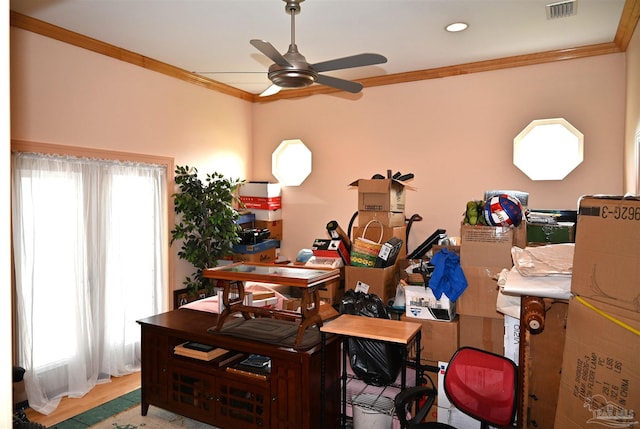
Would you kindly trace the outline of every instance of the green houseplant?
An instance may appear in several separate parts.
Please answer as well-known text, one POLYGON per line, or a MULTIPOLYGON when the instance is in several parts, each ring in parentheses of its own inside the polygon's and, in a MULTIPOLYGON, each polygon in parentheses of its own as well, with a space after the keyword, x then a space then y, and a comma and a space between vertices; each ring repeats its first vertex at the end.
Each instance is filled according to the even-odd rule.
POLYGON ((175 211, 179 219, 171 232, 171 245, 177 240, 182 240, 181 250, 177 253, 179 257, 191 263, 197 269, 191 276, 187 276, 183 283, 190 293, 196 293, 204 288, 210 294, 212 287, 209 280, 203 277, 203 269, 217 266, 218 260, 232 253, 232 245, 240 241, 238 227, 236 223, 239 215, 232 204, 237 195, 235 191, 243 182, 242 180, 225 178, 222 174, 216 172, 206 175, 205 181, 199 180, 196 168, 187 166, 176 166, 174 179, 180 191, 173 195, 175 211))

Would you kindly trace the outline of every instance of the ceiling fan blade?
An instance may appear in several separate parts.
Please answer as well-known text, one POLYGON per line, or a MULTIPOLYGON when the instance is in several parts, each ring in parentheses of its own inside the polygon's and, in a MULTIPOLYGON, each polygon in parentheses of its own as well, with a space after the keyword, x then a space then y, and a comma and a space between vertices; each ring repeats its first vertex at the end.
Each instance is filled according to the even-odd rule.
POLYGON ((292 65, 267 41, 256 39, 252 39, 249 43, 277 64, 281 66, 292 67, 292 65))
POLYGON ((350 68, 359 67, 377 64, 386 63, 387 61, 386 57, 378 54, 366 53, 355 55, 313 64, 311 66, 316 72, 322 72, 350 68))
POLYGON ((363 85, 357 82, 350 81, 330 76, 324 75, 318 75, 316 82, 317 83, 332 87, 337 89, 346 91, 352 93, 357 93, 361 91, 363 87, 363 85))
POLYGON ((272 84, 261 93, 259 95, 260 97, 264 97, 276 94, 277 93, 281 90, 281 87, 277 85, 273 84, 272 84))

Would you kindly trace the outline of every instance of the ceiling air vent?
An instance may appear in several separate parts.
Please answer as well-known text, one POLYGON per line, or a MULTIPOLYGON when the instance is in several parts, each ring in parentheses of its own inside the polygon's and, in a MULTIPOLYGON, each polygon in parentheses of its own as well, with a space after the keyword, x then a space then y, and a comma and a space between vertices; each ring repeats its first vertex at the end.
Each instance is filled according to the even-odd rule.
POLYGON ((569 0, 565 1, 557 2, 546 5, 546 11, 547 19, 563 18, 571 16, 576 15, 577 11, 577 0, 569 0))

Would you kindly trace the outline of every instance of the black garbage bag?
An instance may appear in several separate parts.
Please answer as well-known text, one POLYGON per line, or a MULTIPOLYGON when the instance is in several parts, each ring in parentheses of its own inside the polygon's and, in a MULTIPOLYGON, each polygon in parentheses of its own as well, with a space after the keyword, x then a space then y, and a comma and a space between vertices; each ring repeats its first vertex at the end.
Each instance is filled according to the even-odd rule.
MULTIPOLYGON (((367 384, 378 386, 385 386, 391 384, 397 379, 402 363, 402 350, 400 345, 381 341, 350 337, 347 342, 349 360, 353 373, 367 384)), ((389 318, 385 305, 377 295, 347 290, 342 299, 339 311, 343 314, 350 314, 378 318, 389 318)))

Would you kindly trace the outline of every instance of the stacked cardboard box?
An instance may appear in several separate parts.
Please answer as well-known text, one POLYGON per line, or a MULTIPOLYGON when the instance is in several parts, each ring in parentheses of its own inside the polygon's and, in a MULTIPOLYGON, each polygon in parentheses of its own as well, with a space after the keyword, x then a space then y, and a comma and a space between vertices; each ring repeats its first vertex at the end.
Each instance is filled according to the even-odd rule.
POLYGON ((263 220, 255 220, 255 227, 259 229, 268 229, 270 233, 269 238, 279 240, 283 240, 283 219, 273 220, 269 221, 263 220))
POLYGON ((233 253, 232 257, 234 262, 258 262, 267 263, 274 262, 277 257, 277 250, 279 246, 279 240, 268 239, 258 243, 247 245, 237 244, 233 246, 233 253))
POLYGON ((259 262, 268 263, 273 262, 278 258, 280 245, 282 238, 282 206, 281 187, 279 183, 257 182, 246 182, 239 188, 238 193, 242 209, 249 210, 252 221, 251 227, 270 230, 269 240, 250 246, 234 246, 232 258, 234 262, 259 262))
POLYGON ((273 221, 282 219, 282 206, 281 187, 279 183, 257 182, 246 182, 239 189, 239 198, 241 203, 244 208, 251 210, 255 215, 256 220, 261 221, 273 221))
POLYGON ((460 346, 473 346, 502 355, 504 351, 505 329, 504 315, 496 310, 496 303, 498 295, 498 289, 496 276, 504 269, 510 269, 512 265, 511 246, 526 247, 526 223, 522 222, 518 227, 502 227, 461 225, 460 259, 462 268, 468 284, 467 288, 457 301, 457 311, 460 316, 460 346))
POLYGON ((399 249, 394 265, 384 268, 376 268, 345 266, 345 290, 354 289, 362 284, 368 286, 368 293, 376 294, 386 303, 395 296, 396 287, 399 281, 398 272, 398 261, 406 257, 406 238, 405 213, 406 189, 413 189, 405 183, 394 179, 359 179, 349 185, 358 188, 358 225, 352 229, 352 238, 360 237, 383 244, 393 237, 402 240, 403 244, 399 249))
POLYGON ((571 429, 597 426, 620 427, 636 427, 640 411, 640 339, 640 308, 637 303, 640 292, 640 200, 617 197, 584 197, 580 200, 571 289, 575 297, 570 300, 555 427, 571 429))

